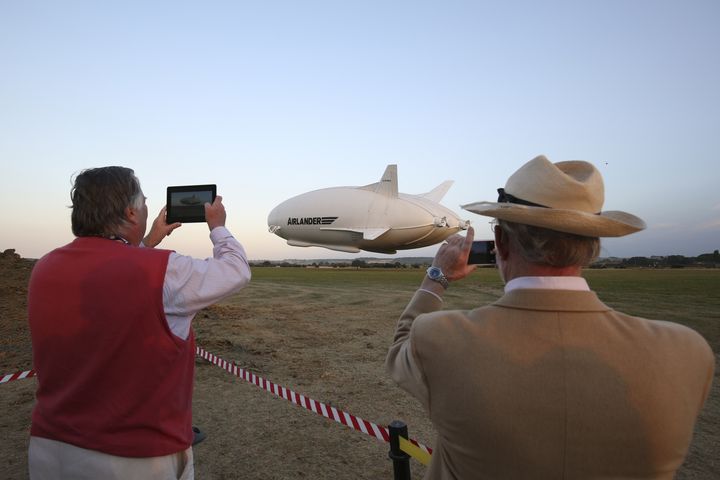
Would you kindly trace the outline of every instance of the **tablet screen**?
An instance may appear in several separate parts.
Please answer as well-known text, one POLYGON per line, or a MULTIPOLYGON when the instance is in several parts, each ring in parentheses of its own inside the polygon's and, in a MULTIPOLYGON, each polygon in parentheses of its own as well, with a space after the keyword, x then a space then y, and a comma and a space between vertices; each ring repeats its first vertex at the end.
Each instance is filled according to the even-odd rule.
POLYGON ((205 213, 204 204, 213 202, 216 196, 216 185, 211 185, 172 186, 167 188, 167 224, 171 223, 180 222, 184 223, 195 222, 205 222, 205 213))

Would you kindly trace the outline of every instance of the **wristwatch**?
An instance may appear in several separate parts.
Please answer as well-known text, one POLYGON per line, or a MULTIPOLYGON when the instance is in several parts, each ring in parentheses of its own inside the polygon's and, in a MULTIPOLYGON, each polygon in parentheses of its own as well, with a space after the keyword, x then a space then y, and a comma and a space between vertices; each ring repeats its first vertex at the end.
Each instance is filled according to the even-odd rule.
POLYGON ((426 273, 428 278, 439 283, 446 289, 449 287, 449 281, 445 276, 440 268, 435 266, 432 266, 427 269, 426 273))

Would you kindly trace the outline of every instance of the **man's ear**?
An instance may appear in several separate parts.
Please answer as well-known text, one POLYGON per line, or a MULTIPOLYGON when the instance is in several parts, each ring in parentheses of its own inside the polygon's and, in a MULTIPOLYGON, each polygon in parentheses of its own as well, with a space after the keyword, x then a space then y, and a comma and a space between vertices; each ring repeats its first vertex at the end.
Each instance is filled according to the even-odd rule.
POLYGON ((131 207, 131 206, 127 206, 124 212, 126 220, 132 224, 133 225, 139 224, 138 223, 138 217, 137 210, 131 207))

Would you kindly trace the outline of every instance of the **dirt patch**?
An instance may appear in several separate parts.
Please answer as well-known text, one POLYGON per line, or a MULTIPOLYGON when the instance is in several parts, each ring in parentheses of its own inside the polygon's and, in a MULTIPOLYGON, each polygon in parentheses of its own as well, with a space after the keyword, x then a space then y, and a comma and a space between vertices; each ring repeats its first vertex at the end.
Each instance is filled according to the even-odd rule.
MULTIPOLYGON (((431 447, 435 432, 419 404, 396 386, 385 374, 383 363, 399 312, 413 293, 415 282, 379 285, 358 284, 348 285, 330 281, 300 283, 273 280, 257 275, 250 286, 225 302, 202 311, 194 321, 198 346, 278 384, 372 422, 386 425, 396 418, 408 422, 411 436, 431 447)), ((203 360, 197 358, 194 400, 194 421, 209 437, 195 449, 197 479, 392 479, 392 465, 387 456, 389 445, 309 412, 237 378, 203 360)), ((34 262, 5 254, 0 259, 0 374, 29 369, 32 361, 26 314, 27 281, 34 262)), ((7 479, 27 479, 26 450, 36 380, 28 379, 0 385, 0 430, 4 438, 0 458, 0 470, 7 479)), ((720 477, 720 450, 717 427, 720 423, 720 383, 717 376, 711 397, 700 419, 688 459, 676 478, 686 479, 707 479, 720 477)), ((480 287, 469 284, 473 302, 498 296, 501 291, 497 284, 480 287)), ((446 299, 447 308, 460 307, 466 293, 456 288, 446 299)), ((422 478, 426 468, 412 461, 413 478, 422 478)))

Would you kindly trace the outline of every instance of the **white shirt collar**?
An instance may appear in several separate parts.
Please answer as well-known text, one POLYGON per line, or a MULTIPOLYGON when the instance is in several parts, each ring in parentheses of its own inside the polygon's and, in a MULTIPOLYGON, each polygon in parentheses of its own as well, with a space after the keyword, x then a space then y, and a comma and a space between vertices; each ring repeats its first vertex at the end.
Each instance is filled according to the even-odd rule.
POLYGON ((590 291, 587 281, 582 277, 570 276, 543 276, 539 277, 520 277, 510 280, 505 286, 506 293, 516 289, 540 289, 563 290, 590 291))

